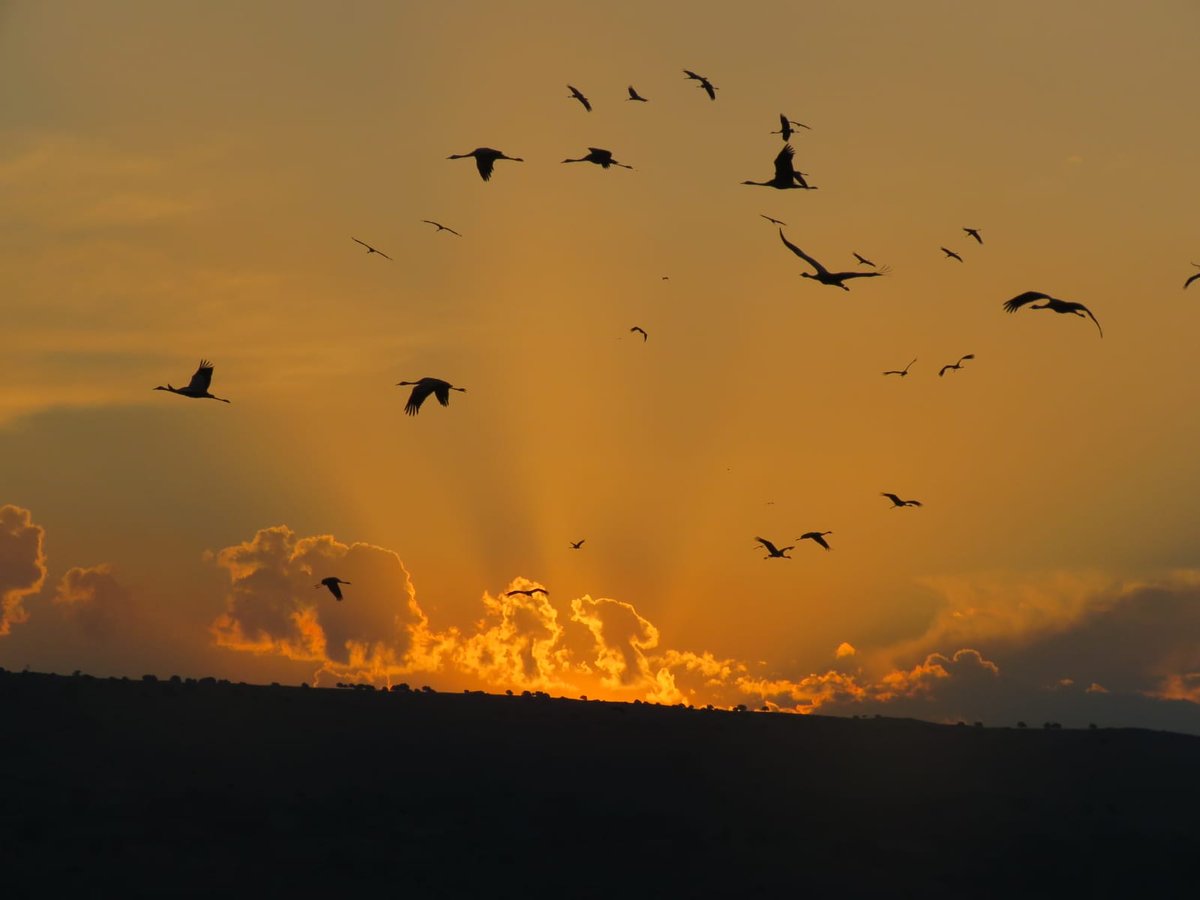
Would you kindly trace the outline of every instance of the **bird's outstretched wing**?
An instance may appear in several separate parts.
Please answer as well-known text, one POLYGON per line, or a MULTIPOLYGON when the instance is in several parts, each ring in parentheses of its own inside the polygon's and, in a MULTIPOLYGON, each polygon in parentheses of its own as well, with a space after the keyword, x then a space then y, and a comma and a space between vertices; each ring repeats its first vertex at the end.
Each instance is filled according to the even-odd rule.
POLYGON ((475 159, 478 171, 484 181, 490 180, 494 169, 495 158, 490 156, 476 155, 475 159))
POLYGON ((1094 315, 1084 304, 1078 303, 1072 303, 1071 306, 1080 310, 1086 314, 1097 326, 1100 336, 1103 337, 1102 327, 1094 315))
POLYGON ((1193 282, 1200 278, 1200 273, 1196 273, 1191 276, 1185 280, 1183 287, 1185 289, 1193 282))
POLYGON ((764 214, 759 215, 769 222, 778 226, 786 226, 787 223, 781 221, 773 218, 764 214))
POLYGON ((764 548, 768 550, 772 555, 776 555, 780 552, 772 542, 766 539, 760 537, 756 537, 755 540, 762 544, 764 548))
POLYGON ((641 333, 644 342, 648 339, 648 335, 645 330, 638 326, 634 326, 630 328, 630 333, 641 333))
POLYGON ((202 393, 208 392, 212 380, 213 368, 213 364, 202 358, 196 371, 191 378, 188 386, 186 390, 191 391, 196 391, 202 393))
MULTIPOLYGON (((828 273, 828 270, 820 263, 813 258, 809 256, 801 249, 787 240, 780 228, 779 233, 781 240, 786 247, 799 257, 808 263, 819 273, 828 273)), ((877 274, 875 273, 862 273, 865 274, 877 274)))
POLYGON ((868 265, 874 267, 876 266, 876 264, 858 253, 851 251, 860 264, 868 265))
POLYGON ((405 414, 413 416, 417 415, 422 404, 428 395, 433 392, 435 386, 425 381, 420 381, 413 388, 405 408, 405 414))
POLYGON ((436 382, 432 388, 439 403, 444 407, 449 405, 449 398, 450 384, 446 382, 436 382))
POLYGON ((1051 296, 1041 292, 1033 291, 1026 291, 1005 302, 1003 305, 1004 310, 1009 313, 1013 313, 1028 304, 1040 300, 1051 300, 1051 296))
POLYGON ((789 144, 785 144, 774 160, 775 176, 780 183, 791 183, 797 174, 794 168, 794 148, 789 144))

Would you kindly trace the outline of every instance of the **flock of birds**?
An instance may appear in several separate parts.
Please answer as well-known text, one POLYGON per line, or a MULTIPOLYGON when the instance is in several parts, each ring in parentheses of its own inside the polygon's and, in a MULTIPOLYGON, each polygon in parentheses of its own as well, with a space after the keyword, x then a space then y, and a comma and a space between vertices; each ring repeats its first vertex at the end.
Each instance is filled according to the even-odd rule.
MULTIPOLYGON (((857 264, 872 270, 834 271, 787 239, 784 233, 785 222, 761 213, 761 217, 777 227, 783 245, 813 270, 799 273, 804 278, 849 292, 852 280, 885 276, 890 270, 853 251, 857 264)), ((797 129, 811 130, 810 126, 780 114, 780 128, 769 133, 780 135, 784 144, 773 160, 774 174, 765 181, 744 180, 742 184, 785 190, 816 190, 808 175, 795 167, 795 150, 790 141, 797 129)), ((1094 313, 1085 304, 1058 298, 1043 292, 1028 290, 1002 303, 1002 310, 1010 314, 1025 308, 1092 319, 1102 339, 1104 331, 1094 313)), ((401 381, 395 385, 411 387, 404 413, 414 417, 431 394, 444 407, 449 405, 451 391, 466 392, 464 388, 435 377, 424 377, 414 381, 401 381)), ((229 404, 231 400, 210 393, 214 365, 203 358, 186 386, 177 388, 169 384, 154 388, 194 399, 212 399, 229 404)), ((448 155, 448 160, 473 159, 482 181, 491 181, 497 161, 525 162, 522 158, 488 147, 478 147, 468 152, 448 155)), ((590 146, 584 156, 563 159, 563 163, 589 162, 607 170, 612 167, 634 168, 615 159, 612 150, 590 146)), ((754 539, 767 553, 764 559, 791 559, 787 554, 797 545, 780 547, 762 536, 754 539)), ((684 75, 715 102, 718 88, 705 76, 684 68, 684 75)), ((326 588, 338 602, 344 598, 340 587, 351 583, 334 576, 322 578, 315 588, 326 588)), ((797 541, 810 540, 827 551, 831 548, 825 538, 833 531, 809 531, 797 537, 797 541)), ((920 500, 900 498, 896 493, 880 492, 891 504, 891 508, 922 507, 920 500)), ((568 85, 568 98, 577 101, 587 113, 592 111, 591 101, 576 86, 568 85)), ((939 368, 939 377, 962 368, 965 361, 976 359, 971 352, 939 368)), ((367 253, 392 261, 392 257, 365 241, 352 237, 367 253)), ((980 228, 964 226, 961 230, 981 247, 984 243, 980 228)), ((507 596, 549 594, 543 587, 507 591, 507 596)), ((435 220, 421 220, 437 229, 462 238, 460 232, 435 220)), ((650 102, 632 86, 628 85, 626 101, 650 102)), ((907 376, 917 357, 901 369, 885 370, 882 375, 907 376)), ((964 264, 962 254, 942 245, 944 257, 964 264)), ((628 331, 640 335, 644 344, 649 334, 638 325, 628 331)), ((1185 279, 1184 290, 1200 278, 1200 271, 1185 279)), ((569 549, 581 550, 583 539, 569 542, 569 549)))

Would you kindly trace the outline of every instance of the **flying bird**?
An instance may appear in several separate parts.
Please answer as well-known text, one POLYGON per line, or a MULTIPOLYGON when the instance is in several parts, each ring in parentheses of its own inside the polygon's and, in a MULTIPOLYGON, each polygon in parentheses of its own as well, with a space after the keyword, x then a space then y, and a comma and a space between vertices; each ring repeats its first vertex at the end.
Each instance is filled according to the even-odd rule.
POLYGON ((741 184, 772 187, 778 189, 817 189, 808 184, 804 177, 804 173, 795 170, 793 161, 794 149, 790 144, 785 144, 774 160, 775 174, 769 181, 761 181, 745 180, 741 184))
POLYGON ((787 223, 781 221, 771 217, 764 214, 759 215, 769 222, 778 226, 786 227, 787 223))
POLYGON ((764 559, 777 558, 792 559, 787 555, 787 551, 795 548, 792 546, 777 548, 772 542, 760 537, 756 537, 755 540, 761 544, 767 550, 768 554, 764 559))
POLYGON ((808 539, 813 541, 821 546, 826 550, 830 550, 830 547, 824 538, 825 535, 829 535, 833 533, 832 531, 822 531, 824 532, 811 531, 803 534, 795 539, 800 540, 808 539))
POLYGON ((377 254, 386 259, 391 260, 391 257, 368 244, 356 238, 352 237, 352 240, 367 248, 368 255, 373 254, 377 254))
POLYGON ((957 363, 944 365, 939 371, 939 377, 943 376, 946 370, 958 370, 962 368, 962 363, 966 360, 975 359, 974 354, 966 354, 958 359, 957 363))
POLYGON ((785 142, 789 141, 791 136, 794 132, 793 125, 806 129, 811 130, 810 127, 802 123, 788 119, 785 114, 780 114, 781 129, 778 131, 772 131, 771 134, 780 134, 785 142))
MULTIPOLYGON (((1194 280, 1200 279, 1200 272, 1192 275, 1184 282, 1183 288, 1186 289, 1194 280)), ((1191 263, 1194 267, 1200 268, 1200 264, 1191 263)))
POLYGON ((589 147, 589 152, 585 157, 574 159, 564 159, 562 163, 579 162, 590 162, 601 166, 606 169, 614 165, 630 169, 634 167, 620 163, 614 159, 611 151, 601 148, 589 147))
POLYGON ((231 403, 228 399, 217 397, 209 392, 213 371, 213 364, 202 358, 196 371, 192 376, 187 386, 180 388, 176 388, 169 384, 155 387, 154 390, 161 390, 171 392, 195 399, 205 398, 217 400, 222 402, 231 403))
POLYGON ((641 334, 645 343, 648 338, 648 335, 645 330, 638 326, 634 326, 630 328, 630 332, 632 333, 636 332, 641 334))
POLYGON ((506 596, 523 595, 531 597, 538 592, 548 597, 548 591, 539 587, 539 588, 516 590, 511 590, 506 592, 506 596))
POLYGON ((318 584, 314 585, 314 588, 326 587, 331 593, 337 601, 342 601, 343 595, 339 585, 350 585, 350 582, 341 580, 337 577, 332 576, 321 579, 318 584))
POLYGON ((430 377, 425 377, 417 381, 401 381, 395 386, 414 386, 405 408, 406 414, 413 416, 417 415, 422 404, 432 392, 442 406, 449 406, 449 390, 465 392, 466 388, 456 387, 443 380, 430 377))
POLYGON ((576 88, 568 84, 567 86, 571 92, 570 98, 577 99, 583 106, 586 110, 590 112, 592 108, 590 103, 586 97, 576 88))
POLYGON ((626 101, 633 101, 648 102, 647 98, 640 96, 634 87, 631 85, 627 88, 629 95, 626 101))
POLYGON ((521 158, 511 157, 500 151, 491 148, 481 147, 467 153, 450 155, 447 159, 458 159, 471 157, 475 159, 480 176, 485 181, 490 180, 493 172, 494 165, 497 160, 525 161, 521 158))
POLYGON ((955 259, 961 263, 963 260, 961 256, 955 252, 945 247, 940 248, 947 257, 955 259))
POLYGON ((707 93, 711 100, 715 100, 715 92, 717 89, 707 78, 684 68, 683 72, 688 79, 696 80, 701 83, 698 85, 707 93))
POLYGON ((1033 291, 1027 291, 1004 303, 1003 307, 1006 312, 1013 313, 1024 306, 1039 300, 1046 300, 1045 304, 1029 306, 1033 309, 1049 309, 1060 314, 1072 314, 1081 317, 1090 317, 1097 327, 1102 338, 1103 334, 1100 324, 1092 312, 1083 304, 1075 302, 1060 300, 1044 293, 1033 291))
POLYGON ((852 252, 852 253, 860 264, 876 267, 875 263, 856 252, 852 252))
POLYGON ((917 500, 903 500, 893 493, 881 492, 881 495, 891 500, 894 508, 899 508, 907 506, 920 507, 924 504, 917 500))
POLYGON ((981 245, 983 242, 978 229, 964 227, 962 230, 968 235, 976 240, 981 245))
POLYGON ((461 236, 461 234, 449 227, 432 220, 421 220, 425 223, 436 226, 438 232, 445 231, 457 236, 461 236))
POLYGON ((586 539, 582 539, 578 541, 569 541, 570 549, 580 550, 586 539))
POLYGON ((824 266, 787 240, 780 228, 779 233, 785 246, 798 256, 810 264, 816 270, 815 274, 804 272, 800 273, 802 277, 810 278, 827 285, 833 285, 848 291, 850 290, 843 282, 849 279, 861 277, 876 277, 885 273, 879 271, 873 272, 844 272, 834 273, 827 270, 824 266))
POLYGON ((889 370, 882 373, 884 375, 894 374, 903 377, 907 376, 910 366, 918 360, 915 358, 901 370, 889 370))

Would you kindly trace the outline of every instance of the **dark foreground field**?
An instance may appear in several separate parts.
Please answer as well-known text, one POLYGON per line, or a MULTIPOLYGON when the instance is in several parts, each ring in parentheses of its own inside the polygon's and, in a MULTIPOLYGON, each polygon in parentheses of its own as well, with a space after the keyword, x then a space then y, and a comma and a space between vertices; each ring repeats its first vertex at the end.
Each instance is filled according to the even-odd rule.
POLYGON ((1200 865, 1200 738, 1139 730, 982 729, 890 719, 850 719, 722 712, 526 697, 130 681, 0 672, 0 892, 4 897, 257 894, 416 897, 641 897, 1194 896, 1200 865))

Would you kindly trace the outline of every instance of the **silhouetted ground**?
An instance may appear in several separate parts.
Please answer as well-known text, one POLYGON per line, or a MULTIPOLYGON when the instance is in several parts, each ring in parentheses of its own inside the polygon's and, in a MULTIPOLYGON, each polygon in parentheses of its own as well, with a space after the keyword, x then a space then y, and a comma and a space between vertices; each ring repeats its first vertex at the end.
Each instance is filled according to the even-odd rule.
POLYGON ((532 697, 254 686, 213 682, 137 681, 0 672, 0 894, 6 897, 258 894, 351 896, 368 891, 399 897, 795 897, 1192 897, 1200 862, 1200 738, 1145 730, 1060 730, 957 727, 894 719, 853 719, 695 710, 532 697))

